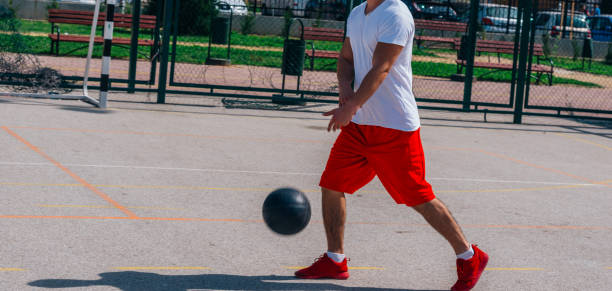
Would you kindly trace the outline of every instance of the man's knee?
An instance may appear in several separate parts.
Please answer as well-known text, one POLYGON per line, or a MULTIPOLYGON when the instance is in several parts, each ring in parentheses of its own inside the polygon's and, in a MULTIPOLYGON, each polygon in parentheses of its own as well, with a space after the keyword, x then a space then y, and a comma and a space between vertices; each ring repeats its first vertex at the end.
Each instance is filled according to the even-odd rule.
POLYGON ((422 215, 433 212, 437 212, 445 209, 445 208, 444 204, 438 199, 436 198, 432 200, 412 207, 413 209, 422 215))
POLYGON ((322 193, 325 199, 326 198, 343 198, 345 197, 343 192, 341 192, 333 190, 327 188, 321 187, 322 193))

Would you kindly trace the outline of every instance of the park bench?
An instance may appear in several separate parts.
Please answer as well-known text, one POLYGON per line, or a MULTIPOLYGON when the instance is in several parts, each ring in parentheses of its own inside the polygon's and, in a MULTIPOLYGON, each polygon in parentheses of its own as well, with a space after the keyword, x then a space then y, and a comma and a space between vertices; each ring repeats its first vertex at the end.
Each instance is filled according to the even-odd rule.
POLYGON ((310 50, 306 50, 306 55, 310 60, 310 70, 314 70, 314 59, 317 58, 338 59, 339 55, 339 51, 321 50, 317 50, 314 44, 314 40, 327 41, 338 42, 342 43, 344 40, 344 30, 342 29, 325 28, 313 27, 304 27, 303 32, 303 39, 307 41, 310 40, 310 50))
MULTIPOLYGON (((493 53, 497 54, 497 62, 492 62, 474 61, 474 67, 492 69, 496 71, 503 70, 513 70, 513 63, 502 63, 501 54, 514 54, 514 42, 493 40, 477 40, 476 45, 476 53, 480 55, 482 53, 493 53)), ((536 63, 531 65, 531 71, 536 74, 531 76, 536 79, 536 84, 539 84, 545 74, 548 78, 548 84, 552 85, 553 79, 554 63, 549 59, 545 57, 543 47, 542 45, 536 43, 534 46, 533 54, 536 58, 536 63), (541 61, 545 61, 549 64, 540 64, 541 61)), ((456 62, 458 67, 457 72, 458 74, 462 74, 462 69, 466 66, 467 62, 464 57, 465 55, 464 46, 461 46, 461 40, 457 40, 454 47, 459 47, 458 56, 456 62)))
POLYGON ((440 43, 449 44, 454 47, 456 47, 455 45, 460 38, 458 37, 450 37, 444 36, 445 32, 454 32, 460 34, 465 34, 467 30, 468 25, 466 23, 458 22, 440 21, 420 19, 415 19, 415 30, 417 30, 414 38, 418 47, 420 48, 424 42, 440 43), (434 31, 438 31, 441 36, 424 35, 425 30, 434 31))
MULTIPOLYGON (((48 9, 48 20, 51 24, 51 33, 48 35, 51 41, 51 47, 50 52, 59 55, 59 46, 60 42, 89 43, 90 35, 78 35, 62 34, 58 24, 77 24, 91 26, 93 19, 93 12, 89 11, 82 11, 59 9, 48 9)), ((156 25, 156 16, 150 15, 141 15, 139 26, 142 29, 151 31, 151 39, 138 39, 138 45, 151 47, 149 58, 153 58, 154 54, 154 37, 153 33, 156 25)), ((132 24, 132 15, 128 14, 122 14, 116 13, 114 16, 114 27, 123 28, 131 28, 132 24)), ((124 46, 130 47, 131 42, 131 38, 113 38, 113 45, 124 46)), ((97 25, 103 27, 106 16, 104 12, 100 12, 97 25)), ((102 36, 97 36, 94 40, 95 43, 102 44, 104 41, 102 36)), ((69 54, 88 45, 75 49, 67 53, 69 54)))

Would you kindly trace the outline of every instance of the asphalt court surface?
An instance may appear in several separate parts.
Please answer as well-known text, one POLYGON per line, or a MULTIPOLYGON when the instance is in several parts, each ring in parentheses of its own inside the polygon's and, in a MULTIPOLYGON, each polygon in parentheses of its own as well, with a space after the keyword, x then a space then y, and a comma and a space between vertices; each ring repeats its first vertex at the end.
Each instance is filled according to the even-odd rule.
MULTIPOLYGON (((0 255, 0 290, 184 290, 447 290, 456 280, 453 249, 414 211, 393 202, 377 179, 347 199, 346 253, 350 257, 351 277, 348 281, 293 279, 294 269, 309 265, 325 249, 318 180, 337 133, 325 132, 328 119, 319 114, 330 106, 309 106, 287 110, 228 109, 217 99, 210 99, 205 106, 162 105, 112 101, 104 112, 78 102, 0 98, 0 225, 3 234, 0 255), (290 237, 274 235, 262 222, 261 206, 267 194, 282 185, 302 189, 311 201, 313 217, 307 229, 290 237)), ((438 197, 446 203, 471 242, 479 244, 491 256, 489 266, 475 290, 611 290, 612 283, 612 131, 610 124, 547 118, 525 117, 525 125, 512 125, 510 116, 489 115, 486 124, 480 114, 425 111, 421 111, 423 143, 426 155, 427 177, 438 197)))

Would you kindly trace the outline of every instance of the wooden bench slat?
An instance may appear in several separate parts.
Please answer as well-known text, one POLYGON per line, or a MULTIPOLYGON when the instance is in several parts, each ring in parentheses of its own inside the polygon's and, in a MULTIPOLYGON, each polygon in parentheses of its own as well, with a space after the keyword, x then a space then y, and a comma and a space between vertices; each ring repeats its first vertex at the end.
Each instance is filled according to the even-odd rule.
MULTIPOLYGON (((512 70, 512 64, 502 63, 475 62, 474 63, 474 67, 487 68, 495 69, 512 70)), ((549 73, 553 73, 553 68, 549 66, 536 64, 532 64, 532 71, 536 72, 549 73)), ((468 64, 465 60, 456 60, 456 63, 460 65, 465 66, 468 64)))
MULTIPOLYGON (((80 42, 85 43, 89 42, 89 36, 67 35, 59 35, 59 39, 57 34, 49 34, 50 38, 55 41, 59 41, 80 42)), ((131 44, 131 39, 127 38, 113 38, 113 44, 122 44, 127 45, 131 44)), ((144 46, 152 46, 154 41, 146 39, 139 39, 137 44, 144 46)), ((94 42, 100 44, 104 42, 103 36, 98 36, 94 38, 94 42)))
MULTIPOLYGON (((92 24, 94 11, 81 11, 62 9, 48 9, 48 20, 52 25, 52 32, 57 24, 73 24, 90 26, 92 24)), ((48 35, 51 40, 51 52, 53 53, 55 43, 55 52, 59 55, 59 43, 63 41, 67 42, 88 43, 91 37, 87 35, 75 35, 59 34, 59 27, 56 32, 48 35)), ((115 13, 113 19, 114 27, 121 28, 131 28, 133 15, 127 14, 115 13)), ((153 15, 140 15, 139 29, 146 29, 151 30, 156 27, 157 17, 153 15)), ((113 38, 113 44, 124 45, 131 45, 131 38, 113 38)), ((137 39, 138 46, 146 46, 153 47, 154 41, 150 39, 137 39)), ((97 26, 104 26, 106 16, 106 12, 101 12, 98 17, 97 26)), ((93 43, 100 44, 105 41, 102 36, 96 36, 93 43)))
POLYGON ((414 37, 416 40, 427 41, 437 42, 448 43, 456 44, 456 39, 454 38, 449 38, 430 36, 420 36, 418 35, 414 37))

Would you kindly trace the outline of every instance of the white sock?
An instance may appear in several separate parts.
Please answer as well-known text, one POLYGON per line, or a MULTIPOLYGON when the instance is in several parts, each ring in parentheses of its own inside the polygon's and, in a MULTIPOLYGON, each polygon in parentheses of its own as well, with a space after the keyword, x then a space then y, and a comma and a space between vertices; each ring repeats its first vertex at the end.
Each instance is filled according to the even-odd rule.
POLYGON ((342 262, 345 258, 345 254, 341 254, 327 251, 326 253, 329 258, 338 263, 342 262))
POLYGON ((472 258, 474 254, 474 251, 470 243, 469 249, 466 251, 462 253, 457 255, 458 260, 459 259, 468 260, 472 258))

